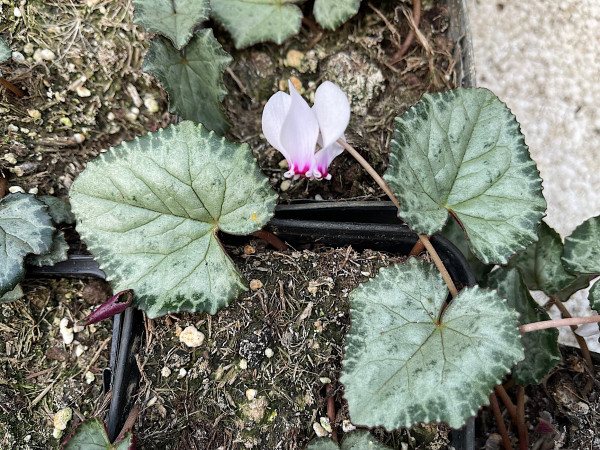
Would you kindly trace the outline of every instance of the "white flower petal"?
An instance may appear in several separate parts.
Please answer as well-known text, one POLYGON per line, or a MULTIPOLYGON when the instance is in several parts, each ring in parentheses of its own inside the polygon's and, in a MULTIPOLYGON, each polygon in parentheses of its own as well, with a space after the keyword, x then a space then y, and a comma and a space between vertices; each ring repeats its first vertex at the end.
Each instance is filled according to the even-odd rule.
POLYGON ((315 114, 306 102, 295 89, 290 81, 290 90, 291 104, 282 126, 280 138, 281 145, 289 155, 288 161, 290 169, 288 173, 299 174, 304 174, 310 171, 314 163, 314 153, 319 131, 319 126, 315 114))
MULTIPOLYGON (((331 179, 331 175, 328 172, 328 168, 334 158, 343 153, 344 149, 339 143, 335 142, 331 144, 331 145, 320 150, 315 154, 315 168, 320 174, 320 178, 322 177, 328 180, 331 179)), ((343 136, 341 138, 345 140, 343 136)))
POLYGON ((599 326, 598 323, 588 323, 580 325, 579 325, 577 329, 575 331, 576 334, 583 337, 588 337, 600 334, 599 326))
POLYGON ((280 142, 280 138, 282 127, 291 105, 291 97, 287 94, 281 91, 280 91, 270 97, 264 108, 262 118, 262 130, 267 140, 272 146, 283 154, 286 159, 289 159, 288 155, 280 142))
POLYGON ((315 96, 313 110, 316 114, 320 130, 322 135, 324 147, 328 147, 342 136, 349 122, 350 116, 350 108, 348 100, 345 93, 336 85, 329 81, 324 81, 315 92, 315 96))

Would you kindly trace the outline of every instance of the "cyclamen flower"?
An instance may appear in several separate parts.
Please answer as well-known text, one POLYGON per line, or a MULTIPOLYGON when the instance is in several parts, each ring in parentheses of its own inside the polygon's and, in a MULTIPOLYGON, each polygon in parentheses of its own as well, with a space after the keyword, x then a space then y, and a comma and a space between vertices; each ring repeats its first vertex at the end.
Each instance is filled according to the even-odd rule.
POLYGON ((343 147, 336 141, 340 138, 344 139, 344 132, 349 122, 350 110, 348 99, 342 90, 332 82, 327 81, 321 84, 315 93, 314 104, 312 109, 296 90, 290 80, 289 85, 290 94, 279 91, 269 99, 263 111, 262 122, 263 133, 270 144, 286 158, 290 169, 283 175, 288 178, 331 179, 328 168, 334 158, 343 152, 343 147))

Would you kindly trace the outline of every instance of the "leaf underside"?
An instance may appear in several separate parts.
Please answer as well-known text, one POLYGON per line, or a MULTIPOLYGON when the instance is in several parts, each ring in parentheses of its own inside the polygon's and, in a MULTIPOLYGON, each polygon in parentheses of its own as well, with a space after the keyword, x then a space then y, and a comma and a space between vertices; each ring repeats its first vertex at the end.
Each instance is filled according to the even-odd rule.
POLYGON ((251 1, 245 0, 211 0, 211 16, 224 26, 231 35, 237 49, 243 48, 259 42, 270 41, 280 44, 289 37, 298 33, 301 24, 302 12, 296 4, 301 0, 255 0, 251 1))
POLYGON ((224 51, 219 43, 214 37, 211 29, 204 29, 197 32, 186 47, 184 53, 175 49, 167 39, 160 37, 153 39, 143 64, 143 70, 157 77, 169 95, 170 111, 179 115, 185 119, 201 123, 208 128, 221 135, 225 134, 230 125, 226 116, 222 101, 227 92, 223 82, 223 72, 232 60, 231 56, 224 51))
POLYGON ((514 364, 524 358, 518 328, 518 316, 496 292, 475 287, 463 289, 444 311, 440 326, 437 321, 448 294, 447 289, 440 274, 433 265, 411 258, 407 263, 382 269, 378 276, 363 284, 351 293, 351 326, 347 337, 341 381, 345 386, 345 392, 352 423, 369 426, 383 426, 389 429, 408 427, 420 422, 442 421, 457 429, 483 405, 488 403, 488 396, 514 364))
POLYGON ((132 0, 135 6, 134 23, 141 25, 148 31, 158 33, 169 38, 176 48, 180 49, 187 44, 192 36, 195 26, 209 18, 210 8, 209 0, 132 0))
POLYGON ((565 271, 561 258, 563 251, 563 244, 560 235, 552 228, 542 221, 538 231, 538 241, 528 247, 525 251, 514 256, 509 262, 509 267, 517 268, 521 274, 525 283, 530 290, 541 290, 549 296, 553 295, 566 288, 574 282, 576 277, 565 271))
POLYGON ((17 193, 9 195, 0 200, 0 296, 13 289, 25 274, 24 259, 27 254, 40 254, 47 253, 51 247, 55 230, 45 205, 31 195, 17 193))
POLYGON ((277 198, 247 145, 232 144, 192 122, 186 121, 122 144, 89 163, 73 184, 70 192, 72 208, 77 218, 77 228, 116 292, 132 288, 136 294, 134 303, 145 311, 150 318, 178 311, 208 312, 212 314, 224 307, 247 288, 237 269, 223 250, 216 236, 217 230, 236 235, 245 235, 261 229, 272 216, 277 198))
POLYGON ((83 422, 75 429, 73 433, 63 444, 63 450, 88 450, 92 449, 103 450, 127 450, 134 447, 134 436, 129 432, 125 433, 122 439, 114 444, 111 444, 104 425, 100 419, 96 418, 92 418, 83 422))
POLYGON ((508 258, 537 239, 536 231, 546 208, 539 173, 530 156, 518 123, 508 108, 492 93, 486 89, 472 88, 424 95, 419 103, 397 119, 395 137, 392 142, 389 168, 384 177, 400 201, 399 215, 416 231, 429 235, 441 230, 447 220, 449 211, 462 223, 474 254, 484 263, 506 263, 508 258))
POLYGON ((360 0, 315 0, 313 11, 316 21, 323 27, 331 30, 335 30, 339 26, 357 13, 360 5, 360 0))
MULTIPOLYGON (((512 372, 517 384, 523 386, 540 383, 553 367, 561 361, 561 356, 558 345, 558 331, 555 327, 525 334, 521 337, 525 353, 525 359, 517 364, 512 372)), ((485 286, 492 289, 497 289, 500 296, 506 299, 509 306, 517 310, 520 315, 519 324, 521 325, 550 319, 549 315, 532 298, 527 287, 523 281, 519 272, 515 269, 508 269, 500 268, 489 274, 485 282, 485 286)))
POLYGON ((600 216, 596 216, 585 221, 576 228, 570 236, 565 239, 564 253, 562 259, 566 269, 570 272, 579 275, 586 274, 590 275, 595 274, 600 274, 600 216))

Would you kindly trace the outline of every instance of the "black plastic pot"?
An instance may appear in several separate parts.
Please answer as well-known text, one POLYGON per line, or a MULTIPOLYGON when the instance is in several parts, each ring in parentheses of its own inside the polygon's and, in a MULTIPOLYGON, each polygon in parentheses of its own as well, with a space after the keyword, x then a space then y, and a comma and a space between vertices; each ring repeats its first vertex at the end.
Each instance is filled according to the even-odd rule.
MULTIPOLYGON (((357 249, 367 248, 401 254, 408 254, 417 240, 417 235, 396 217, 396 209, 391 202, 300 202, 290 205, 277 206, 275 216, 265 228, 293 246, 316 243, 332 246, 351 246, 357 249)), ((111 349, 110 368, 105 369, 103 380, 105 393, 112 389, 111 406, 106 420, 110 440, 116 439, 131 410, 140 376, 136 359, 143 342, 144 329, 143 314, 135 308, 129 308, 124 312, 115 316, 111 349)), ((435 235, 431 241, 454 281, 460 286, 475 285, 475 278, 465 258, 455 246, 443 237, 435 235)), ((31 268, 30 276, 56 276, 95 277, 104 279, 104 275, 90 255, 72 255, 69 260, 51 267, 31 268)), ((472 450, 474 446, 474 421, 470 420, 464 428, 453 433, 453 446, 458 450, 472 450)), ((239 237, 223 235, 224 243, 239 241, 239 237)))

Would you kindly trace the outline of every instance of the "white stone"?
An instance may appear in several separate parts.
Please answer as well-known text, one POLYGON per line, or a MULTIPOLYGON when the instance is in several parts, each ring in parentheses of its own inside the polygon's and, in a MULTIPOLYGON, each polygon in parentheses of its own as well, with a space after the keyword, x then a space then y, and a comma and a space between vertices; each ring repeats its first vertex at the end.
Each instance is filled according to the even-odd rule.
POLYGON ((79 344, 76 347, 75 351, 76 357, 80 357, 85 351, 85 349, 83 345, 79 344))
POLYGON ((84 142, 85 140, 85 136, 81 133, 75 133, 73 136, 74 139, 76 143, 80 144, 84 142))
POLYGON ((258 391, 255 389, 247 389, 246 392, 246 396, 249 401, 251 401, 255 398, 256 398, 258 391))
POLYGON ((37 195, 39 191, 38 187, 36 187, 38 186, 34 187, 28 190, 29 195, 30 194, 37 195))
POLYGON ((288 190, 291 186, 291 181, 287 179, 283 181, 282 182, 280 186, 281 191, 284 192, 288 190))
POLYGON ((146 108, 150 113, 154 113, 158 112, 160 108, 158 103, 154 98, 150 97, 146 97, 144 100, 144 105, 146 108))
POLYGON ((53 61, 56 57, 55 53, 52 51, 48 49, 44 49, 40 51, 40 55, 43 60, 48 61, 53 61))
POLYGON ((161 369, 161 376, 165 377, 165 378, 170 376, 172 372, 170 368, 166 366, 161 369))
POLYGON ((328 432, 330 433, 332 432, 332 428, 330 423, 330 419, 327 417, 320 417, 319 421, 321 426, 328 432))
POLYGON ((184 378, 187 374, 187 370, 184 368, 180 368, 178 375, 178 377, 179 379, 184 378))
POLYGON ((16 186, 12 186, 10 187, 9 188, 9 192, 14 194, 15 193, 25 193, 25 192, 22 187, 16 186))
POLYGON ((274 352, 271 348, 267 348, 265 351, 265 356, 268 358, 272 358, 274 356, 274 352))
POLYGON ((28 109, 27 112, 29 116, 35 120, 40 119, 41 117, 41 113, 39 110, 35 109, 28 109))
POLYGON ((26 43, 23 49, 24 53, 28 55, 32 55, 34 52, 34 45, 31 43, 26 43))
POLYGON ((203 333, 199 331, 193 326, 188 326, 183 330, 179 336, 180 342, 184 343, 188 347, 194 348, 200 346, 204 341, 205 337, 203 333))
POLYGON ((346 433, 355 430, 356 428, 348 419, 344 419, 342 423, 342 430, 346 433))
POLYGON ((313 430, 314 430, 317 437, 325 437, 329 435, 329 434, 319 423, 315 422, 314 424, 313 422, 313 430))
POLYGON ((83 86, 77 86, 75 90, 78 96, 83 98, 86 97, 90 97, 91 95, 91 91, 85 87, 83 86))
POLYGON ((95 381, 95 376, 91 371, 87 371, 85 375, 85 380, 87 384, 90 384, 95 381))
POLYGON ((58 411, 54 416, 53 422, 55 431, 56 430, 61 432, 65 430, 69 421, 72 419, 72 409, 68 407, 58 411))
POLYGON ((20 7, 15 7, 13 11, 13 15, 18 18, 22 17, 22 14, 19 8, 20 7))
POLYGON ((13 51, 11 55, 12 59, 15 63, 21 64, 25 62, 25 57, 22 53, 17 51, 13 51))
POLYGON ((10 164, 14 164, 13 165, 17 163, 17 160, 14 154, 12 153, 6 153, 2 158, 10 164))
POLYGON ((247 360, 245 359, 241 359, 239 363, 239 365, 240 369, 245 370, 247 369, 247 360))
POLYGON ((72 343, 74 339, 73 328, 69 327, 68 326, 69 321, 66 317, 60 320, 59 329, 62 337, 65 344, 68 345, 72 343))

